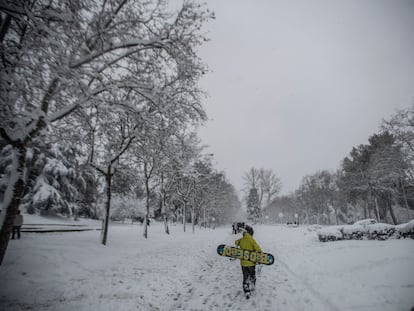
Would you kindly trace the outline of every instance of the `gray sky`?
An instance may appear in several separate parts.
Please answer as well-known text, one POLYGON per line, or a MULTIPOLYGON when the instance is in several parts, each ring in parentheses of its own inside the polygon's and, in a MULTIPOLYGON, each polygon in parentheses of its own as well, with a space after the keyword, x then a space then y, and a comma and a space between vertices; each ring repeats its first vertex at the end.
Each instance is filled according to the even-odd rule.
POLYGON ((303 176, 314 173, 322 169, 336 169, 354 146, 367 143, 368 137, 378 131, 382 119, 390 117, 398 109, 409 107, 414 101, 414 1, 352 0, 301 1, 253 0, 208 0, 207 5, 216 15, 216 19, 205 25, 211 39, 200 50, 199 55, 212 71, 200 82, 209 95, 204 105, 210 119, 200 131, 201 140, 210 147, 205 151, 213 153, 217 168, 226 172, 227 179, 239 190, 243 187, 242 175, 251 167, 271 169, 280 177, 284 185, 282 192, 288 193, 297 189, 303 176))

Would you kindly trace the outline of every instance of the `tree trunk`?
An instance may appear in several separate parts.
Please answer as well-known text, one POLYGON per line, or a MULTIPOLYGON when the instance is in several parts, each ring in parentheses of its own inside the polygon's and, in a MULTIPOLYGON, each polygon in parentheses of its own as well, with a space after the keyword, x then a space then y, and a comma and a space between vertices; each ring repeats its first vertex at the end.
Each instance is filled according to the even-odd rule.
POLYGON ((194 235, 195 231, 195 213, 194 202, 191 210, 192 229, 192 232, 194 235))
POLYGON ((186 202, 184 202, 183 211, 183 231, 186 232, 186 204, 187 206, 186 202))
POLYGON ((363 203, 366 203, 364 204, 363 205, 364 219, 367 219, 368 217, 368 210, 369 210, 368 206, 368 202, 367 201, 363 203))
POLYGON ((109 167, 107 173, 105 177, 106 183, 106 190, 107 200, 105 206, 105 214, 103 223, 102 234, 102 244, 106 246, 107 241, 108 229, 109 219, 110 213, 111 193, 111 177, 112 179, 111 171, 111 167, 109 167))
POLYGON ((25 184, 24 181, 24 173, 26 153, 26 147, 23 143, 19 143, 13 147, 13 160, 10 180, 5 193, 4 198, 2 215, 0 215, 1 224, 0 237, 0 265, 1 265, 5 256, 13 226, 14 219, 20 204, 21 197, 23 193, 25 184))
MULTIPOLYGON (((169 234, 169 230, 167 214, 167 213, 166 194, 164 189, 162 189, 161 194, 161 211, 164 223, 165 233, 168 234, 169 234)), ((163 183, 162 184, 163 186, 163 183)))
POLYGON ((149 179, 147 178, 145 179, 146 197, 146 212, 144 228, 144 234, 143 234, 145 238, 148 238, 148 227, 150 212, 150 192, 149 179))
POLYGON ((376 197, 374 198, 376 213, 376 217, 378 222, 381 222, 379 210, 379 207, 377 198, 376 197))
POLYGON ((169 230, 168 221, 166 214, 164 214, 163 217, 165 230, 166 234, 169 234, 169 230))
POLYGON ((149 222, 148 214, 147 214, 144 219, 144 231, 143 236, 146 238, 148 238, 148 220, 149 222))
POLYGON ((171 233, 169 232, 168 219, 167 214, 165 210, 165 206, 164 204, 163 209, 162 215, 164 224, 165 232, 167 234, 171 233))
POLYGON ((398 223, 398 222, 393 210, 392 205, 391 203, 387 202, 386 204, 388 205, 389 211, 394 224, 395 225, 399 224, 398 223))
POLYGON ((406 209, 410 209, 409 208, 408 202, 405 189, 404 185, 400 180, 400 185, 403 193, 404 201, 406 209))

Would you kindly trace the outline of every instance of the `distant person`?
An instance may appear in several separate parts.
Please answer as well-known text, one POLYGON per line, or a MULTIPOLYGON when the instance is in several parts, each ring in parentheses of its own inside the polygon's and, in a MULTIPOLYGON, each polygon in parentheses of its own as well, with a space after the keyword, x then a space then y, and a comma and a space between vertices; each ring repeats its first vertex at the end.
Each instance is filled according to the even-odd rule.
POLYGON ((13 224, 12 239, 15 239, 15 235, 17 234, 17 238, 20 239, 21 237, 21 227, 23 223, 23 214, 22 216, 20 210, 18 210, 16 216, 15 216, 13 224))
MULTIPOLYGON (((250 292, 254 290, 256 281, 256 271, 255 269, 256 263, 246 260, 241 259, 240 262, 242 270, 243 276, 243 290, 247 298, 249 298, 250 292)), ((259 251, 257 252, 262 252, 261 248, 254 239, 253 236, 254 231, 252 227, 245 225, 243 229, 243 237, 235 241, 235 244, 241 248, 241 249, 259 251)))
POLYGON ((232 225, 232 234, 237 234, 237 223, 233 222, 232 225))

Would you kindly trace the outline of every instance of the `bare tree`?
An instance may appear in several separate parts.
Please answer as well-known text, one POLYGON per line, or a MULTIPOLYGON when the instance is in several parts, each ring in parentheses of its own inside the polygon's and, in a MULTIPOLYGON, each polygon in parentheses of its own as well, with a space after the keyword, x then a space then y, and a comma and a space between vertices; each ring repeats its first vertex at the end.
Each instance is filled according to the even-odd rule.
POLYGON ((394 135, 397 140, 402 144, 403 150, 407 149, 406 156, 409 158, 410 162, 414 162, 414 102, 408 109, 400 110, 393 116, 388 120, 384 120, 383 123, 382 128, 387 131, 394 135))
POLYGON ((271 203, 272 199, 279 193, 282 187, 282 184, 280 179, 272 170, 268 170, 262 169, 259 171, 260 175, 260 187, 262 193, 262 197, 266 199, 265 204, 267 206, 271 203))
POLYGON ((398 183, 400 187, 403 200, 405 207, 409 209, 409 199, 414 202, 414 130, 414 102, 409 108, 397 111, 389 120, 384 120, 382 127, 385 130, 391 133, 395 137, 397 142, 401 145, 402 154, 404 155, 407 166, 403 175, 401 175, 398 183))
POLYGON ((252 188, 257 188, 259 187, 260 171, 257 169, 252 167, 251 169, 244 174, 243 178, 246 190, 250 190, 252 188))
POLYGON ((332 220, 330 213, 334 211, 333 209, 337 202, 336 200, 338 191, 335 174, 325 170, 304 177, 299 188, 296 193, 297 199, 301 202, 305 209, 305 214, 308 222, 331 224, 332 220))
POLYGON ((101 243, 106 246, 107 240, 111 204, 112 186, 112 180, 117 168, 120 159, 126 152, 136 137, 138 127, 134 121, 131 122, 130 116, 124 113, 120 113, 114 114, 107 111, 104 113, 100 113, 99 116, 103 117, 103 120, 97 120, 99 124, 93 127, 94 131, 92 134, 94 138, 93 140, 94 144, 90 146, 90 157, 89 164, 104 177, 105 183, 105 191, 106 197, 105 201, 104 216, 102 227, 101 243))
POLYGON ((282 187, 282 183, 280 179, 272 170, 251 168, 249 171, 244 174, 245 189, 249 194, 252 189, 257 189, 259 204, 259 209, 262 209, 264 204, 267 206, 271 203, 272 199, 279 193, 282 187))

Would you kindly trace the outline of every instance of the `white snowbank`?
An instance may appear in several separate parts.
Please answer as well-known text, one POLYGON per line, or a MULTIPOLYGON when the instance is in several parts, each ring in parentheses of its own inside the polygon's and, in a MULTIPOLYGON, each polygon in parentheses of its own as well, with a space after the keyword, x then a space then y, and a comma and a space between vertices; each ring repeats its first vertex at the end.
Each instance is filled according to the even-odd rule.
POLYGON ((405 224, 397 225, 396 228, 401 232, 406 233, 414 230, 414 219, 405 224))

